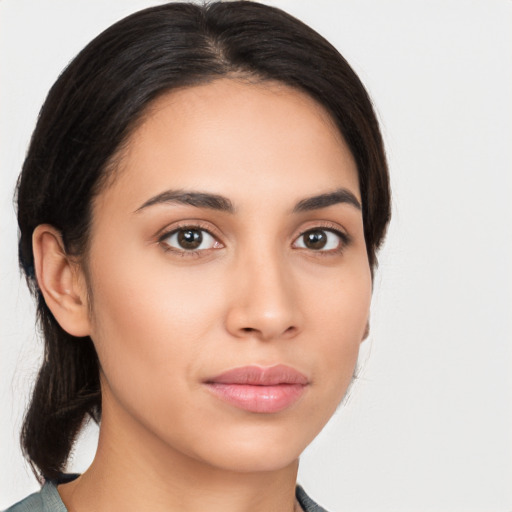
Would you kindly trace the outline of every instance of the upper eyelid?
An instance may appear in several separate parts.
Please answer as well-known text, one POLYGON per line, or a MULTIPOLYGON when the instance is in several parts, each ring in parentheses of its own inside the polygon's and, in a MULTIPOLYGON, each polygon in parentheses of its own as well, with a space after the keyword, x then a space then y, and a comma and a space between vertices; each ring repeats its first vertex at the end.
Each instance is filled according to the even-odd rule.
POLYGON ((348 243, 352 240, 352 238, 348 231, 337 223, 326 221, 320 221, 308 226, 301 229, 298 235, 294 236, 294 240, 308 232, 317 229, 329 231, 339 235, 348 243))
POLYGON ((198 221, 192 222, 186 222, 185 222, 172 225, 173 226, 167 226, 163 228, 156 233, 155 237, 160 241, 170 236, 176 232, 182 230, 190 229, 194 229, 206 232, 219 241, 219 235, 209 226, 204 225, 198 221))

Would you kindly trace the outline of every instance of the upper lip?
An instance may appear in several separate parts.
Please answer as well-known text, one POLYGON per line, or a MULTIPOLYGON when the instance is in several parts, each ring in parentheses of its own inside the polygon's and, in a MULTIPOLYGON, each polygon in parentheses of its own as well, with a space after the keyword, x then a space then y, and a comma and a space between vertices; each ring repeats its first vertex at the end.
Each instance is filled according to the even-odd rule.
POLYGON ((287 365, 281 364, 269 367, 262 367, 254 365, 240 367, 229 370, 206 380, 207 383, 250 385, 270 386, 284 384, 294 384, 305 385, 309 382, 307 377, 297 370, 287 365))

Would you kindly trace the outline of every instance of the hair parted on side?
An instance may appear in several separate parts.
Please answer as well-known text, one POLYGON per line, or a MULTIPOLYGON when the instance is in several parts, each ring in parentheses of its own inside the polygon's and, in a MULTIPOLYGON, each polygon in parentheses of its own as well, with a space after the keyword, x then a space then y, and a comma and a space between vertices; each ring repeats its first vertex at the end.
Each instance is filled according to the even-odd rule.
POLYGON ((329 112, 352 153, 357 165, 362 202, 364 230, 369 263, 372 269, 376 266, 376 253, 383 240, 390 217, 390 196, 388 170, 379 126, 368 95, 358 77, 335 48, 308 26, 277 8, 247 1, 232 1, 205 4, 171 3, 146 9, 131 15, 111 26, 85 47, 63 72, 51 89, 41 110, 18 183, 19 260, 37 304, 38 317, 44 338, 44 358, 26 415, 21 437, 24 452, 38 478, 53 479, 64 470, 73 444, 84 422, 90 417, 99 422, 102 415, 98 360, 91 338, 75 338, 61 328, 47 306, 36 282, 32 249, 32 233, 38 224, 49 223, 59 230, 67 253, 86 260, 92 201, 116 170, 116 157, 153 100, 172 89, 205 83, 226 76, 259 81, 272 80, 300 89, 313 98, 329 112))

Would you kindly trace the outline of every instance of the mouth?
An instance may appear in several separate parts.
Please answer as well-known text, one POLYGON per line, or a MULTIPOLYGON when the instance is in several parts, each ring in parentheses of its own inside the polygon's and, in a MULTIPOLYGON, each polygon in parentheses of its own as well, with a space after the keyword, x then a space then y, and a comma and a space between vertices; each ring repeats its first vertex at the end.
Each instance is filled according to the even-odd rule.
POLYGON ((309 383, 308 378, 297 370, 285 365, 277 365, 272 367, 246 366, 233 369, 205 381, 206 387, 216 396, 222 400, 240 409, 256 413, 276 413, 286 409, 295 403, 300 399, 309 383))

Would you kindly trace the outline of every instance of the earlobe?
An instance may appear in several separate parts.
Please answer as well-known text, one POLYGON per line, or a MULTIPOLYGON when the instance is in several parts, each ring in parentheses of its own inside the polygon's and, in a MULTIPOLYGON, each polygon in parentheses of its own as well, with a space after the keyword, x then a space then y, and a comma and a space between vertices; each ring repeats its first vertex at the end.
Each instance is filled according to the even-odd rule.
POLYGON ((89 309, 88 304, 87 291, 82 273, 78 265, 72 261, 66 253, 60 232, 52 226, 43 224, 36 227, 32 236, 33 245, 34 263, 38 285, 50 310, 61 327, 71 335, 79 337, 90 335, 89 309))
POLYGON ((366 324, 364 333, 362 339, 361 338, 361 343, 367 339, 369 335, 370 331, 369 319, 366 324))

